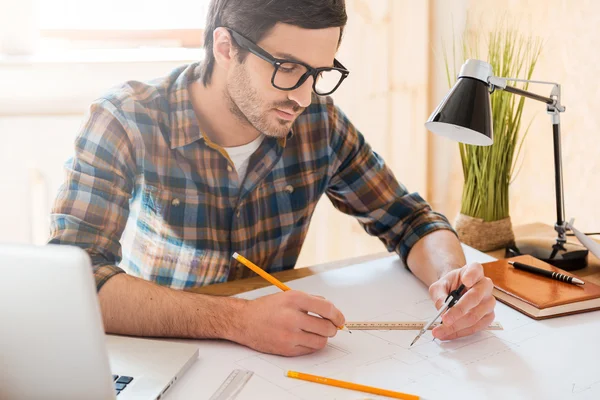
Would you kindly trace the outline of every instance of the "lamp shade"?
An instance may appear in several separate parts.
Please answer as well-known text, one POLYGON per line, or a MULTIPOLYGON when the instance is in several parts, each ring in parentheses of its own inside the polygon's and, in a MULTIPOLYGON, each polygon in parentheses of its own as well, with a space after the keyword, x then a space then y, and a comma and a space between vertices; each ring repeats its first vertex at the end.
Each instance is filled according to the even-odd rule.
POLYGON ((492 117, 489 87, 487 80, 491 75, 492 70, 490 64, 477 60, 467 60, 461 69, 457 82, 425 123, 426 128, 432 132, 466 144, 479 145, 491 145, 493 141, 492 117))

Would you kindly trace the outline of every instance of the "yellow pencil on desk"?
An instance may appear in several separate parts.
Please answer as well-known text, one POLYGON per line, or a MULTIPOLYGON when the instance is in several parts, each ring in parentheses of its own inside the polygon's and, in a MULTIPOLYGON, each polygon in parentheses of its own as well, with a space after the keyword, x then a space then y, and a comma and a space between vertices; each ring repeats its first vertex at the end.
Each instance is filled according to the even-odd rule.
MULTIPOLYGON (((252 262, 235 251, 232 257, 266 280, 272 284, 276 286, 283 291, 288 291, 292 289, 289 287, 252 262)), ((344 326, 338 328, 339 330, 343 330, 350 331, 344 326)))
POLYGON ((398 399, 411 400, 419 400, 420 396, 378 388, 370 386, 323 377, 290 370, 286 374, 287 377, 298 379, 321 384, 369 393, 398 399))

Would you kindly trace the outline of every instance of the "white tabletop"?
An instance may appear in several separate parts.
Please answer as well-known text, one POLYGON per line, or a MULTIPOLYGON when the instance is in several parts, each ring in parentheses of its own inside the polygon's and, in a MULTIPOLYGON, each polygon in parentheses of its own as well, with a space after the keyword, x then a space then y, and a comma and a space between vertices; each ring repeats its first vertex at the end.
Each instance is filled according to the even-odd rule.
MULTIPOLYGON (((369 331, 339 332, 324 349, 312 355, 290 358, 262 354, 236 344, 223 341, 195 341, 200 349, 199 359, 184 376, 167 394, 166 399, 208 399, 235 368, 255 372, 236 399, 246 399, 350 399, 383 398, 378 396, 286 378, 283 373, 289 369, 418 395, 425 399, 596 399, 600 398, 600 345, 594 344, 600 337, 600 311, 540 321, 533 320, 499 303, 496 309, 496 320, 503 325, 504 331, 485 331, 469 337, 447 342, 433 341, 430 331, 410 349, 409 345, 417 332, 411 331, 369 331)), ((404 321, 425 320, 435 312, 426 287, 411 274, 395 256, 335 270, 289 282, 291 288, 325 296, 344 312, 347 321, 404 321)), ((493 258, 465 246, 468 261, 484 262, 493 258)), ((274 287, 268 287, 243 294, 239 297, 254 298, 279 291, 274 287)))

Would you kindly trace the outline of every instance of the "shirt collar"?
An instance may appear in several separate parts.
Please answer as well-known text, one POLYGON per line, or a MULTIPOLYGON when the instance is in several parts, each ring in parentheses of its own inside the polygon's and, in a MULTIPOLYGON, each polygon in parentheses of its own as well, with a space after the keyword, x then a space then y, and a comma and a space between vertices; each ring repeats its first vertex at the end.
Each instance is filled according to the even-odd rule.
POLYGON ((187 66, 174 81, 169 92, 169 98, 170 114, 169 112, 170 124, 171 149, 184 146, 203 138, 198 124, 197 117, 193 108, 190 96, 188 91, 189 85, 198 80, 201 75, 201 68, 199 63, 194 63, 187 66))
MULTIPOLYGON (((188 90, 190 85, 201 78, 201 67, 200 63, 194 63, 187 66, 177 77, 173 83, 169 92, 169 98, 170 114, 169 112, 170 125, 171 149, 182 147, 202 139, 206 139, 200 129, 188 90)), ((280 146, 285 148, 288 139, 292 137, 294 133, 294 127, 293 125, 287 135, 277 140, 280 146)))

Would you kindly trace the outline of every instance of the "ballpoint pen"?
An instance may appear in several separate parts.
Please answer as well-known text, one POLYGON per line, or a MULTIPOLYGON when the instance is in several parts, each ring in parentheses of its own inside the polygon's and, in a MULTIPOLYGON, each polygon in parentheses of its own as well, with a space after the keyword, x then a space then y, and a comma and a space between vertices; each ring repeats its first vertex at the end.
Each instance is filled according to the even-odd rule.
POLYGON ((440 316, 450 308, 453 307, 460 298, 465 287, 462 283, 458 288, 450 292, 441 308, 439 309, 437 314, 426 324, 423 327, 413 341, 410 346, 411 346, 432 326, 440 316))
POLYGON ((585 282, 575 277, 568 276, 557 272, 546 270, 526 264, 514 261, 508 261, 509 264, 513 265, 514 268, 526 271, 535 274, 547 277, 553 279, 572 284, 579 285, 584 285, 585 282))

